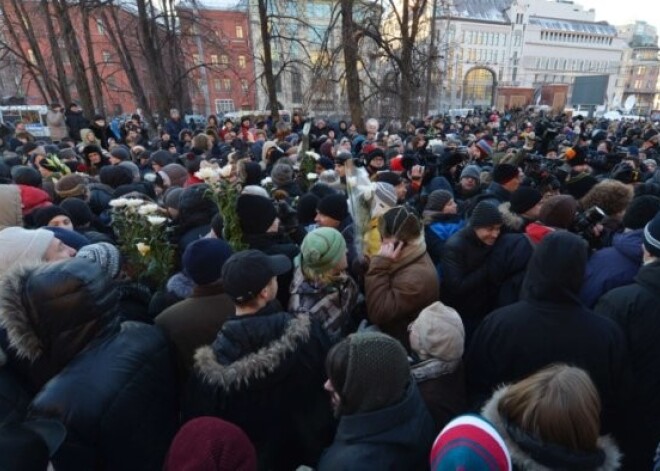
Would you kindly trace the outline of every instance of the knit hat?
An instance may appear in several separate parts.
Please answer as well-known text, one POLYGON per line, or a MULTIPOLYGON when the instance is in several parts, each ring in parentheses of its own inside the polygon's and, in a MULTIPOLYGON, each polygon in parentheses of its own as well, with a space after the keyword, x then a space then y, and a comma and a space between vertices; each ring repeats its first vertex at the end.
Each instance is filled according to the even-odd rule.
POLYGON ((20 263, 41 262, 50 244, 55 237, 52 232, 42 229, 30 230, 19 227, 9 227, 0 231, 0 274, 4 274, 15 265, 20 263))
POLYGON ((182 259, 183 273, 194 282, 198 285, 206 285, 218 281, 221 277, 223 265, 233 252, 231 246, 225 241, 221 239, 211 238, 203 238, 195 241, 188 245, 184 252, 182 259))
POLYGON ((317 207, 318 212, 335 220, 341 222, 348 216, 348 205, 346 197, 342 194, 327 195, 319 201, 317 207))
POLYGON ((518 167, 510 164, 503 163, 495 166, 492 173, 492 177, 493 181, 499 184, 505 184, 519 176, 520 172, 518 167))
POLYGON ((264 234, 273 223, 277 215, 276 210, 271 200, 262 196, 243 194, 238 197, 236 205, 236 211, 243 233, 247 235, 252 234, 264 234))
POLYGON ((307 193, 298 199, 297 212, 298 219, 300 224, 304 225, 308 225, 314 223, 315 218, 318 204, 320 200, 319 197, 312 193, 307 193))
POLYGON ((341 188, 341 183, 339 175, 335 170, 325 170, 319 174, 318 178, 320 182, 328 185, 333 188, 341 188))
POLYGON ((116 145, 118 146, 114 146, 110 152, 111 156, 123 161, 127 161, 130 160, 130 156, 129 151, 125 146, 121 145, 116 145))
POLYGON ((14 166, 11 170, 12 179, 14 183, 26 185, 36 187, 40 187, 42 183, 42 177, 38 170, 34 168, 25 166, 14 166))
POLYGON ((159 150, 150 155, 150 163, 154 163, 162 167, 164 167, 169 164, 173 162, 173 155, 169 152, 165 150, 159 150))
POLYGON ((200 417, 190 421, 183 425, 174 438, 170 447, 164 467, 165 471, 193 470, 198 471, 257 471, 256 451, 246 434, 235 425, 214 417, 200 417))
POLYGON ((69 247, 73 248, 77 251, 86 245, 90 245, 90 241, 84 236, 78 232, 58 227, 52 227, 48 226, 43 228, 53 233, 56 238, 69 247))
POLYGON ((376 182, 373 186, 373 197, 371 203, 371 218, 379 217, 392 207, 396 206, 397 202, 397 195, 395 189, 391 184, 383 182, 376 182))
POLYGON ((140 169, 134 162, 127 160, 119 163, 118 166, 121 167, 129 169, 133 178, 133 182, 138 182, 141 180, 140 169))
POLYGON ((86 180, 84 176, 80 174, 74 173, 75 174, 64 175, 55 185, 55 191, 60 198, 76 197, 85 195, 86 189, 86 180))
POLYGON ((463 355, 465 334, 462 321, 456 310, 438 301, 425 308, 410 326, 411 338, 411 347, 422 359, 435 358, 445 362, 457 364, 463 355))
POLYGON ((133 175, 129 169, 118 165, 116 166, 109 165, 102 167, 99 173, 99 178, 100 182, 109 186, 114 189, 123 185, 130 185, 133 181, 133 175))
POLYGON ((645 226, 644 231, 644 238, 643 243, 645 248, 649 253, 655 257, 660 257, 660 214, 658 214, 645 226))
POLYGON ((188 173, 185 167, 179 164, 173 163, 164 166, 157 174, 162 178, 163 182, 163 186, 168 187, 172 186, 176 186, 183 187, 188 179, 188 173))
POLYGON ((469 220, 469 225, 473 228, 487 227, 495 225, 501 225, 503 221, 501 214, 498 208, 492 204, 486 201, 482 201, 477 204, 472 213, 469 220))
POLYGON ((399 185, 403 182, 403 179, 399 173, 391 171, 383 171, 377 173, 375 177, 375 181, 388 183, 395 187, 399 185))
POLYGON ((568 229, 572 224, 574 220, 578 205, 577 201, 571 195, 557 195, 549 198, 545 201, 540 211, 539 220, 545 225, 557 228, 568 229))
POLYGON ((334 162, 329 157, 325 156, 322 155, 317 161, 317 162, 320 166, 326 170, 330 170, 334 169, 334 162))
POLYGON ((121 267, 121 258, 120 253, 117 247, 107 242, 99 242, 81 247, 76 254, 76 258, 85 258, 97 264, 99 264, 103 271, 109 275, 111 279, 115 279, 119 275, 121 267))
POLYGON ((421 224, 419 219, 416 214, 404 206, 398 206, 388 210, 379 220, 379 231, 382 237, 393 237, 400 241, 406 242, 411 241, 419 237, 421 233, 421 224))
POLYGON ((453 195, 449 191, 445 190, 434 190, 429 194, 426 205, 424 209, 426 211, 434 211, 441 212, 450 200, 453 199, 453 195))
POLYGON ((537 189, 525 186, 521 186, 511 194, 510 204, 510 208, 513 213, 519 214, 523 214, 537 205, 543 196, 537 189))
POLYGON ((462 171, 460 175, 460 178, 471 178, 479 182, 480 180, 481 169, 477 166, 475 165, 467 165, 462 171))
POLYGON ((326 227, 321 227, 312 231, 305 236, 301 245, 301 251, 300 260, 302 268, 306 275, 320 275, 329 271, 335 267, 346 253, 346 243, 344 238, 338 230, 326 227))
POLYGON ((368 412, 381 409, 399 402, 404 395, 410 380, 410 369, 406 352, 401 343, 391 337, 381 333, 371 332, 351 334, 346 340, 349 344, 349 350, 345 383, 341 395, 352 410, 344 411, 351 414, 368 412))
POLYGON ((476 143, 476 147, 481 151, 482 155, 488 157, 492 156, 492 147, 486 140, 482 139, 476 143))
POLYGON ((503 439, 497 431, 488 421, 477 415, 464 415, 456 418, 444 427, 433 444, 430 456, 431 471, 453 471, 458 470, 481 471, 510 471, 512 467, 510 455, 503 439))
POLYGON ((37 209, 42 207, 51 205, 50 196, 42 189, 30 186, 22 185, 18 185, 21 195, 22 209, 23 217, 30 214, 37 209))
POLYGON ((284 186, 292 182, 293 180, 294 171, 293 166, 285 162, 279 162, 275 165, 274 165, 271 171, 271 176, 273 183, 276 187, 284 186))
POLYGON ((163 197, 163 205, 165 208, 169 208, 177 210, 179 209, 181 195, 184 190, 180 187, 170 187, 164 192, 163 197))
POLYGON ((635 230, 644 228, 648 222, 650 222, 660 210, 660 199, 659 197, 647 195, 634 198, 626 210, 622 221, 625 228, 635 230))
POLYGON ((51 220, 58 216, 65 216, 71 218, 70 214, 66 210, 61 207, 57 205, 51 205, 46 207, 40 208, 34 211, 32 218, 35 226, 38 227, 48 226, 51 220))
POLYGON ((90 224, 93 220, 94 216, 89 206, 85 202, 78 198, 73 197, 66 199, 60 203, 60 207, 69 214, 74 227, 76 229, 90 224))

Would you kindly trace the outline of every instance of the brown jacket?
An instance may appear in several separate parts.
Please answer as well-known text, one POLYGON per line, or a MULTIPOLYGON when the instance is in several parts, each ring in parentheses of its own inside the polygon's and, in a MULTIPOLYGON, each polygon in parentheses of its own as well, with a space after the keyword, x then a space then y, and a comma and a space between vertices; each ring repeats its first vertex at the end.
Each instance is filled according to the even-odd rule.
POLYGON ((419 314, 421 310, 439 299, 439 282, 436 270, 427 252, 424 240, 421 236, 418 240, 408 242, 401 252, 399 259, 395 261, 385 257, 375 256, 371 259, 369 268, 365 281, 365 291, 368 317, 370 322, 376 325, 384 332, 398 339, 404 346, 409 347, 407 327, 419 314))
POLYGON ((225 294, 219 284, 196 287, 193 296, 177 303, 165 310, 154 319, 154 323, 163 329, 173 344, 175 349, 179 374, 180 384, 184 385, 187 378, 193 367, 193 356, 197 348, 213 343, 217 335, 227 318, 235 314, 235 305, 229 296, 225 294))

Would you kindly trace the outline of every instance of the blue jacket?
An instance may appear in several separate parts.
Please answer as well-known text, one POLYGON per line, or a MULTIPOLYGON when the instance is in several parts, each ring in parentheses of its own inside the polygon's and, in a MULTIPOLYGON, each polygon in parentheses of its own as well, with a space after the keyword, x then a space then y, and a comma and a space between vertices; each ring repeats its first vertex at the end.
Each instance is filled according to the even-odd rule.
POLYGON ((641 266, 643 257, 642 245, 643 235, 643 229, 639 229, 615 235, 611 246, 595 252, 588 261, 585 276, 585 280, 580 293, 580 298, 586 307, 593 308, 596 304, 599 298, 607 292, 615 288, 633 283, 638 271, 641 266))
POLYGON ((425 237, 428 253, 441 276, 440 263, 444 243, 454 234, 464 227, 466 223, 464 219, 457 215, 445 215, 449 217, 433 222, 425 226, 425 237))
POLYGON ((435 434, 433 421, 420 395, 416 385, 412 382, 401 402, 386 408, 366 413, 342 416, 332 446, 326 450, 318 466, 318 471, 403 470, 428 470, 428 456, 435 434))

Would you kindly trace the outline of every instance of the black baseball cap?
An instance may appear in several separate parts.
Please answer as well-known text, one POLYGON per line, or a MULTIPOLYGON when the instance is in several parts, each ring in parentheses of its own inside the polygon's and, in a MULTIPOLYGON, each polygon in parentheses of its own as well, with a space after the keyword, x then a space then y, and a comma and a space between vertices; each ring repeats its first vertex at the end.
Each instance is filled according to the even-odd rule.
POLYGON ((222 269, 222 277, 224 290, 236 303, 244 303, 256 297, 261 290, 268 285, 272 277, 284 274, 291 270, 292 266, 291 260, 286 255, 267 255, 258 250, 245 250, 232 255, 225 263, 222 269))

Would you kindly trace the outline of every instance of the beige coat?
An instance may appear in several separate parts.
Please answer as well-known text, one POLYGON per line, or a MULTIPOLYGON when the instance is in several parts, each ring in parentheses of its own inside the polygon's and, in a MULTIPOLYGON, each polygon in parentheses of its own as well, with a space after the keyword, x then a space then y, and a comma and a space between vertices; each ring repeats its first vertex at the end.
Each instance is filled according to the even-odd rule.
POLYGON ((50 131, 50 136, 53 142, 60 141, 68 136, 68 131, 65 122, 65 118, 63 112, 56 112, 52 110, 48 110, 46 117, 46 123, 50 131))

